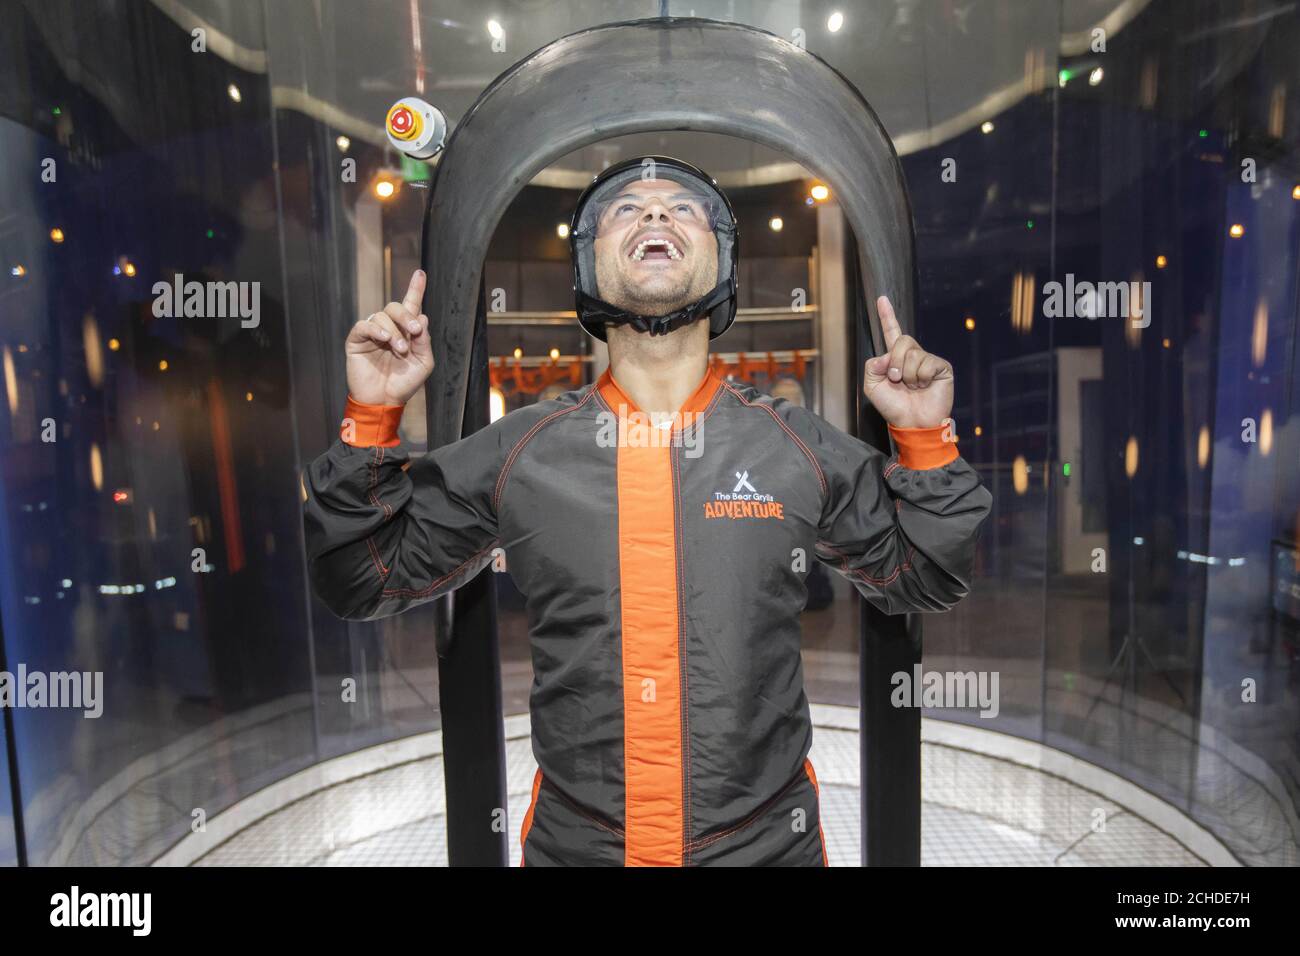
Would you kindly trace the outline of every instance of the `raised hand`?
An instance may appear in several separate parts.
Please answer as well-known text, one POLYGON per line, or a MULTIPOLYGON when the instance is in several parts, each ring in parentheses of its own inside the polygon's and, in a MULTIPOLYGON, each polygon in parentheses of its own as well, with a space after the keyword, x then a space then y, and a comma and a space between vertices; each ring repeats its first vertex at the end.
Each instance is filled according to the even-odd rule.
POLYGON ((426 279, 423 270, 415 270, 402 302, 391 302, 382 310, 353 325, 345 342, 347 384, 350 394, 357 402, 380 405, 403 405, 419 390, 434 368, 427 316, 420 311, 426 279))
POLYGON ((867 398, 888 422, 898 428, 932 427, 942 424, 951 412, 954 396, 954 381, 952 367, 946 360, 924 351, 912 336, 903 335, 890 301, 882 295, 876 302, 881 322, 886 352, 865 362, 864 391, 867 398))

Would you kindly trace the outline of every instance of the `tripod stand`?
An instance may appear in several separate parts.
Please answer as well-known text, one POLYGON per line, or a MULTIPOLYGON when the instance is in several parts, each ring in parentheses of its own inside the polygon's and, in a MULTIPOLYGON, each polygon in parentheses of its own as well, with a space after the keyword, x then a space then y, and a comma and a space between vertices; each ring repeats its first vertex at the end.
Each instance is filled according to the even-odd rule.
POLYGON ((1128 599, 1128 618, 1126 632, 1120 647, 1109 668, 1100 690, 1094 698, 1084 721, 1089 720, 1117 674, 1122 671, 1124 676, 1120 691, 1119 708, 1123 710, 1126 695, 1131 691, 1136 696, 1138 688, 1139 666, 1139 654, 1151 670, 1159 672, 1182 705, 1186 707, 1186 701, 1181 691, 1165 671, 1159 668, 1147 647, 1144 638, 1137 633, 1135 605, 1135 587, 1134 582, 1137 545, 1132 543, 1133 519, 1134 510, 1132 489, 1129 491, 1129 514, 1130 562, 1127 581, 1128 599))

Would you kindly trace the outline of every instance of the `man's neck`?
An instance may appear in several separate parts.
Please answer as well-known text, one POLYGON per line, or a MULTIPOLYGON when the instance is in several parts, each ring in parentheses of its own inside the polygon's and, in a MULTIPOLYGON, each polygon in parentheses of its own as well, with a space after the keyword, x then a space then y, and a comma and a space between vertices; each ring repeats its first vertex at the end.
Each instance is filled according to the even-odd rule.
POLYGON ((610 374, 635 405, 654 419, 675 414, 698 389, 706 374, 708 355, 708 321, 698 321, 663 336, 652 336, 625 327, 609 328, 607 332, 610 356, 610 374))

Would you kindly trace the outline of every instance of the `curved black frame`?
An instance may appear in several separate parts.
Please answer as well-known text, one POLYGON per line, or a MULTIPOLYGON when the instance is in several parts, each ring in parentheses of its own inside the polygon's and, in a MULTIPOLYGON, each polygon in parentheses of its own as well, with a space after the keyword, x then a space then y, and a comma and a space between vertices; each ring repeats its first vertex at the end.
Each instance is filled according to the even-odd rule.
POLYGON ((431 187, 424 266, 429 278, 425 307, 433 325, 436 366, 427 389, 431 448, 460 438, 477 297, 487 248, 504 212, 524 186, 558 159, 582 147, 625 134, 671 130, 719 133, 767 145, 791 156, 829 184, 859 242, 859 269, 876 349, 881 346, 874 300, 887 293, 907 331, 914 307, 914 224, 901 165, 886 130, 859 91, 828 63, 782 38, 749 26, 697 18, 657 18, 602 25, 560 38, 527 56, 494 80, 457 125, 438 164, 431 187))
MULTIPOLYGON (((915 229, 901 163, 882 123, 857 88, 825 61, 774 34, 745 25, 699 18, 662 17, 601 25, 557 39, 517 62, 486 88, 455 128, 434 174, 423 230, 422 259, 428 279, 424 310, 430 316, 436 365, 426 388, 429 448, 452 442, 481 423, 466 398, 487 402, 482 273, 489 243, 506 209, 533 177, 567 154, 596 142, 632 133, 675 130, 724 134, 772 147, 792 157, 829 184, 857 240, 855 268, 858 299, 854 351, 879 354, 883 346, 875 297, 888 294, 905 331, 911 331, 915 297, 915 229)), ((860 600, 862 671, 862 862, 874 864, 920 864, 920 712, 888 706, 888 674, 920 662, 919 622, 881 616, 860 600)), ((449 839, 457 830, 453 818, 475 818, 505 800, 499 680, 491 591, 480 581, 457 592, 450 628, 474 633, 480 651, 456 665, 455 644, 440 659, 440 681, 447 694, 477 686, 482 692, 456 708, 443 696, 449 839)), ((505 833, 475 837, 450 854, 450 863, 499 863, 505 851, 505 833)), ((859 392, 859 436, 884 449, 889 440, 878 417, 865 408, 859 392)))

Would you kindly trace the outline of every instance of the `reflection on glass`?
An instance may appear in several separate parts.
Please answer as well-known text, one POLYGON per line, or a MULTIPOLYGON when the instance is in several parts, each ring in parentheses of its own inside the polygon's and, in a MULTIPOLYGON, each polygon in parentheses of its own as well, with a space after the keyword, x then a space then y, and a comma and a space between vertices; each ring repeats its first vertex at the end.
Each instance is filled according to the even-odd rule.
MULTIPOLYGON (((7 669, 103 674, 103 716, 89 720, 73 709, 10 709, 14 761, 0 766, 0 864, 17 860, 9 775, 16 776, 31 863, 146 863, 237 800, 320 760, 439 728, 434 609, 370 624, 340 623, 310 599, 305 583, 298 471, 332 439, 345 396, 338 344, 365 304, 386 302, 418 261, 427 164, 401 163, 386 150, 381 121, 398 94, 435 99, 454 129, 486 85, 522 56, 575 29, 655 13, 642 2, 515 5, 488 23, 472 3, 439 2, 316 3, 308 32, 298 3, 198 4, 211 33, 202 56, 176 4, 123 4, 88 21, 69 3, 20 2, 0 10, 0 162, 32 174, 0 195, 0 374, 0 634, 7 669), (156 311, 155 283, 258 284, 259 319, 156 311)), ((919 339, 955 363, 962 450, 995 494, 972 596, 949 614, 924 619, 925 668, 999 673, 999 716, 939 708, 926 715, 1023 736, 1100 765, 1189 813, 1246 864, 1300 864, 1296 673, 1300 635, 1300 390, 1296 390, 1300 108, 1292 74, 1300 27, 1290 7, 1242 24, 1215 5, 1029 4, 991 25, 950 5, 874 2, 808 17, 801 4, 742 5, 701 0, 696 15, 738 19, 806 46, 866 92, 901 154, 917 228, 919 339), (1137 288, 1123 308, 1086 296, 1049 315, 1049 286, 1137 288), (1109 16, 1104 68, 1091 28, 1109 16)), ((742 190, 742 308, 799 313, 737 326, 717 348, 790 357, 771 384, 820 407, 846 400, 825 387, 825 358, 793 370, 827 330, 820 306, 852 290, 816 287, 809 259, 827 251, 836 194, 807 169, 742 190)), ((572 308, 565 232, 578 183, 527 186, 499 229, 484 275, 513 320, 490 323, 494 414, 591 379, 596 358, 575 329, 517 320, 572 308)), ((856 704, 856 608, 845 593, 811 584, 805 623, 810 693, 816 702, 856 704)), ((524 713, 529 682, 526 620, 506 572, 498 581, 505 712, 524 713)), ((772 176, 782 154, 729 141, 709 171, 772 176)), ((661 149, 654 139, 591 146, 560 171, 588 174, 629 151, 661 149)), ((424 442, 422 399, 408 407, 402 431, 416 448, 424 442)))

